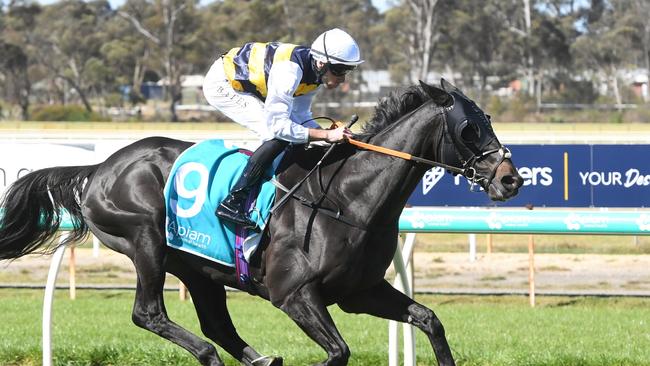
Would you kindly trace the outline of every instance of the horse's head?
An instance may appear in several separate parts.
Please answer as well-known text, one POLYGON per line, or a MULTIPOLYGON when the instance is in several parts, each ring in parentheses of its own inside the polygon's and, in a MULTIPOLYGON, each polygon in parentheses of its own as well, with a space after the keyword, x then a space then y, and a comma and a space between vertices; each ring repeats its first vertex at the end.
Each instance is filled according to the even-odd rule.
POLYGON ((523 182, 512 162, 510 151, 500 143, 491 126, 490 117, 483 112, 476 104, 453 85, 442 79, 440 88, 420 82, 421 86, 437 105, 444 107, 446 111, 446 118, 443 142, 437 151, 437 158, 442 163, 459 169, 465 177, 473 183, 481 186, 492 200, 502 201, 515 196, 523 182))

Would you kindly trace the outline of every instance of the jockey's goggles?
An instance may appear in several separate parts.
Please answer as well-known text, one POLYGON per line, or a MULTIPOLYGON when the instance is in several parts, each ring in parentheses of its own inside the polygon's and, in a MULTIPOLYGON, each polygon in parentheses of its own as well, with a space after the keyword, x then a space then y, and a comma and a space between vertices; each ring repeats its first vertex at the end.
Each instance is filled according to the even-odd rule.
POLYGON ((333 75, 341 77, 346 75, 350 72, 356 68, 356 65, 336 64, 329 63, 328 68, 333 75))

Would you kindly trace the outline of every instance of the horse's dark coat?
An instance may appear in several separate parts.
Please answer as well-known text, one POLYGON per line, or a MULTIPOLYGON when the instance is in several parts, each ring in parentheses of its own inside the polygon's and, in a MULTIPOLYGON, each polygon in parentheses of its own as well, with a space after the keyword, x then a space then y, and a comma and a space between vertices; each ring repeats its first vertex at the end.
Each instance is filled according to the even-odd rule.
MULTIPOLYGON (((252 262, 258 281, 254 283, 252 291, 267 299, 290 316, 305 332, 327 352, 327 359, 320 365, 346 365, 351 352, 333 323, 325 306, 336 303, 346 312, 363 313, 413 324, 425 332, 441 365, 454 364, 442 325, 433 312, 397 291, 383 278, 397 246, 398 219, 407 199, 429 167, 367 151, 359 151, 348 145, 339 145, 326 160, 318 173, 311 176, 296 193, 318 203, 321 208, 342 212, 353 224, 344 223, 291 199, 271 219, 268 240, 252 262)), ((162 292, 166 270, 177 276, 189 287, 204 334, 246 365, 280 365, 281 358, 256 359, 261 356, 238 336, 226 309, 224 285, 238 287, 234 270, 170 248, 165 245, 163 188, 174 160, 191 143, 158 137, 142 139, 118 151, 101 164, 94 166, 44 169, 25 176, 12 185, 4 199, 5 215, 0 224, 0 259, 16 258, 37 250, 48 251, 47 240, 55 233, 58 223, 57 211, 63 208, 71 212, 77 224, 75 239, 89 229, 108 247, 126 255, 133 261, 137 274, 137 291, 132 317, 135 323, 187 349, 204 365, 223 365, 214 346, 168 320, 163 301, 162 292), (52 195, 54 205, 48 195, 48 188, 52 195)), ((454 99, 444 90, 423 84, 387 98, 377 108, 375 118, 367 124, 362 140, 440 162, 443 149, 453 140, 444 138, 446 109, 454 99)), ((495 176, 484 188, 493 199, 506 199, 515 195, 522 181, 510 161, 490 154, 476 161, 475 169, 483 176, 495 176)), ((302 178, 322 155, 322 150, 298 148, 290 151, 279 173, 279 180, 288 188, 302 178)), ((483 151, 501 147, 495 137, 483 151)), ((464 141, 474 149, 480 141, 464 141)))

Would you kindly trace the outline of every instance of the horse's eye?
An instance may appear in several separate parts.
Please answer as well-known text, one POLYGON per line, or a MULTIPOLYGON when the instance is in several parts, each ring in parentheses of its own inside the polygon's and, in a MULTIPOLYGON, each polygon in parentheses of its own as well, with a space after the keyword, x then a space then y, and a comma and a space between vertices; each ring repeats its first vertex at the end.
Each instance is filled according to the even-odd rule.
POLYGON ((462 129, 461 133, 461 137, 465 143, 474 142, 475 142, 479 140, 479 130, 477 125, 471 122, 466 124, 466 126, 462 129))

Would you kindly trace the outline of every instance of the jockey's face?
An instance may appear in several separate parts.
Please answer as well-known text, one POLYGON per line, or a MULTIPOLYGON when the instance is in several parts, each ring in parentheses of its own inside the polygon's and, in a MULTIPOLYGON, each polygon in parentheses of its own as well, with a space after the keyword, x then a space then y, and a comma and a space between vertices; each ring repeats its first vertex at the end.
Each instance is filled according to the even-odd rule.
MULTIPOLYGON (((346 76, 344 75, 339 76, 335 75, 328 69, 324 75, 322 76, 322 80, 323 86, 324 84, 327 89, 333 89, 337 88, 340 84, 344 83, 345 81, 346 76)), ((321 68, 325 66, 325 64, 319 61, 318 64, 319 68, 321 68)))

